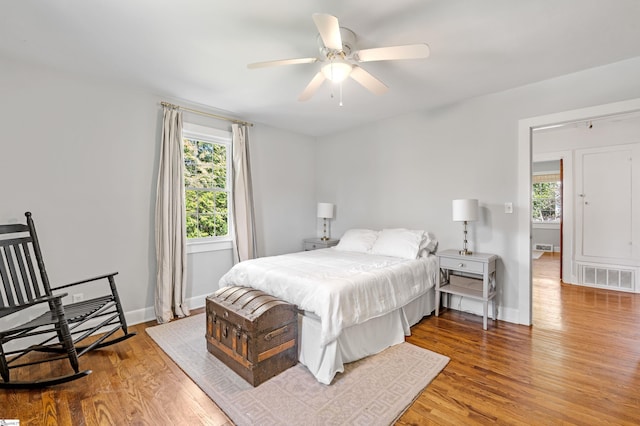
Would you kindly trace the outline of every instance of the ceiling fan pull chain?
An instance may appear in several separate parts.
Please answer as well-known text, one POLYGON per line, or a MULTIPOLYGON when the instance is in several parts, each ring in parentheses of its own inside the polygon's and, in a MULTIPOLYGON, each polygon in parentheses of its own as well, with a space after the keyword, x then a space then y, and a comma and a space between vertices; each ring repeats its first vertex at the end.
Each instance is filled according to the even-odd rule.
POLYGON ((340 97, 339 104, 340 108, 341 107, 343 106, 342 95, 343 92, 342 89, 343 86, 341 81, 339 84, 340 97))

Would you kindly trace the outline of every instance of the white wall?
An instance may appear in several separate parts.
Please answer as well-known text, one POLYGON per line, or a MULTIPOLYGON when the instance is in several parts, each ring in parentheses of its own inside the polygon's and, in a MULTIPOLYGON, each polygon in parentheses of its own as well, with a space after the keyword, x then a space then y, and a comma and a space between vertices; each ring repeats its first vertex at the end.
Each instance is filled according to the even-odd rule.
POLYGON ((259 256, 275 255, 302 250, 303 239, 314 236, 316 217, 316 199, 315 192, 316 170, 316 144, 314 138, 264 126, 260 126, 251 131, 250 136, 251 164, 254 187, 254 199, 257 219, 258 249, 259 256))
POLYGON ((528 207, 520 204, 517 190, 518 172, 518 120, 545 114, 639 97, 640 89, 637 78, 640 73, 640 58, 626 61, 473 99, 436 110, 416 112, 323 138, 319 149, 324 153, 317 163, 323 165, 324 173, 318 173, 318 197, 336 202, 338 211, 334 224, 334 235, 338 236, 350 227, 366 227, 377 228, 399 226, 428 229, 435 232, 440 242, 440 249, 459 248, 462 238, 461 225, 451 221, 451 199, 467 197, 479 198, 482 218, 471 226, 469 239, 472 250, 495 253, 502 257, 498 266, 500 317, 515 322, 519 322, 519 282, 522 278, 521 269, 528 269, 530 262, 522 264, 517 251, 529 249, 529 235, 519 233, 517 222, 522 210, 528 217, 528 207), (504 202, 514 202, 514 214, 504 214, 504 202))
MULTIPOLYGON (((160 101, 171 99, 120 83, 96 80, 0 58, 0 129, 0 223, 24 222, 24 211, 33 211, 51 282, 60 284, 110 271, 120 271, 117 281, 123 304, 130 322, 152 319, 155 279, 154 212, 161 115, 160 101)), ((249 131, 254 178, 258 200, 256 205, 261 256, 301 249, 301 239, 314 232, 315 185, 314 144, 310 138, 258 125, 249 131)), ((217 280, 232 265, 231 251, 190 254, 187 296, 193 306, 203 306, 205 296, 217 288, 217 280)), ((185 120, 218 126, 229 126, 228 122, 221 122, 185 113, 185 120)))

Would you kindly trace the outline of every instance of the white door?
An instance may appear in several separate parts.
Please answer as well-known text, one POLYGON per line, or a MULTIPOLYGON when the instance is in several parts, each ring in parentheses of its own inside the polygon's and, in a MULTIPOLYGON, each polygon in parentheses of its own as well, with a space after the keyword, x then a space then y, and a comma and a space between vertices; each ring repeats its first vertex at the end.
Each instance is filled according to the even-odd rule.
POLYGON ((582 240, 579 246, 581 256, 590 257, 628 259, 632 258, 632 189, 631 185, 632 179, 632 149, 624 149, 610 150, 587 150, 577 152, 580 168, 577 185, 578 187, 577 214, 582 217, 577 240, 582 240))

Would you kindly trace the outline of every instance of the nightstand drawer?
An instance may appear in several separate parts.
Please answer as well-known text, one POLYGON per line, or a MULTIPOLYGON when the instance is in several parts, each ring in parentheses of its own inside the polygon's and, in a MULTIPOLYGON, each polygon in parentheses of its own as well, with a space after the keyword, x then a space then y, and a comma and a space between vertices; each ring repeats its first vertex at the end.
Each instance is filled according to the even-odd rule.
POLYGON ((333 239, 323 240, 319 238, 308 238, 303 241, 303 251, 309 251, 318 249, 322 249, 332 247, 338 244, 339 240, 333 239))
POLYGON ((441 257, 440 260, 440 267, 443 268, 457 271, 466 272, 478 273, 482 274, 484 271, 485 263, 480 261, 469 260, 463 259, 456 259, 441 257))
POLYGON ((304 245, 304 250, 307 251, 319 249, 324 248, 328 247, 327 246, 326 244, 322 244, 307 242, 305 242, 304 245))

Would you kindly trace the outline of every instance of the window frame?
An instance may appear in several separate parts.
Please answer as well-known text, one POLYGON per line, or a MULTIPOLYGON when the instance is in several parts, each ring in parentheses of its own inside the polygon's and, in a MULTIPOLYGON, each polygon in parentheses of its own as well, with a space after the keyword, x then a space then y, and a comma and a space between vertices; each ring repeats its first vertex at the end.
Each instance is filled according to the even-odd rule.
POLYGON ((545 227, 545 225, 552 225, 549 227, 554 227, 560 224, 562 215, 562 204, 558 205, 558 195, 561 201, 562 197, 563 183, 561 179, 559 178, 559 174, 555 172, 540 172, 532 174, 535 176, 558 176, 557 180, 545 182, 534 182, 532 178, 531 187, 531 223, 537 227, 545 227), (560 216, 556 216, 556 219, 551 221, 544 221, 538 220, 533 218, 533 204, 535 200, 534 193, 534 188, 537 183, 553 183, 557 184, 555 201, 555 205, 556 211, 560 210, 559 211, 560 216))
MULTIPOLYGON (((225 191, 227 192, 228 208, 227 228, 229 233, 225 236, 213 236, 207 237, 186 239, 187 253, 195 253, 219 250, 231 249, 233 240, 234 228, 232 209, 233 205, 232 198, 232 132, 186 122, 183 124, 181 144, 184 144, 184 139, 193 139, 210 143, 224 145, 226 149, 226 184, 225 191)), ((183 193, 186 201, 186 187, 183 174, 183 193)), ((185 206, 185 221, 186 219, 186 204, 185 206)))

